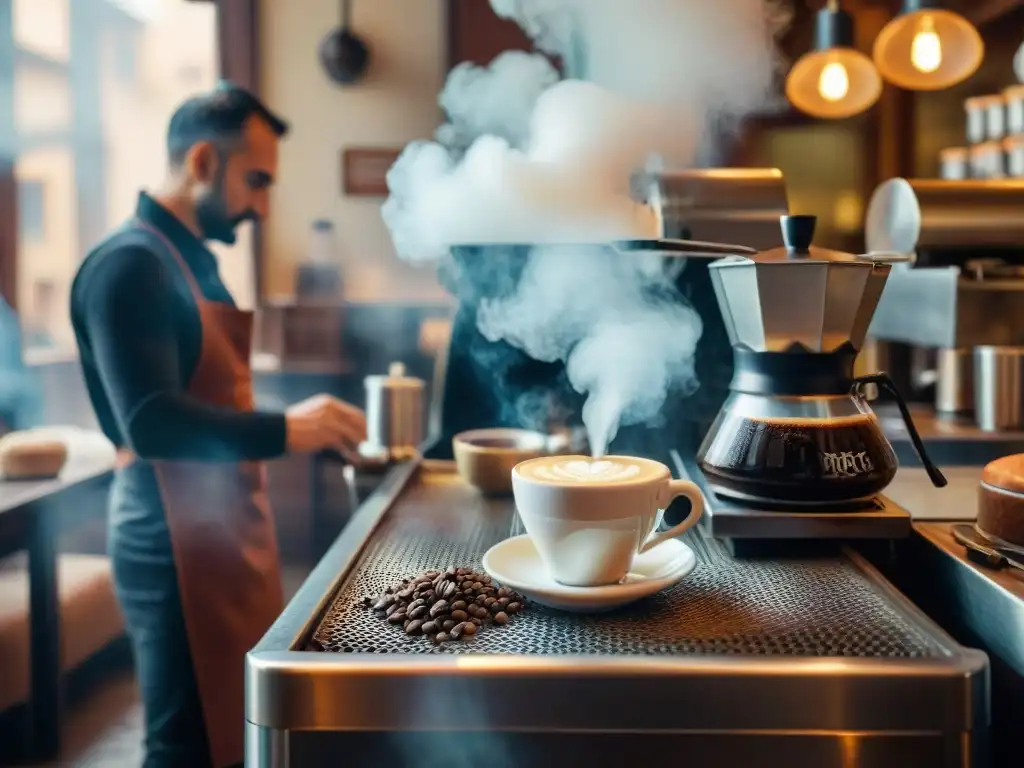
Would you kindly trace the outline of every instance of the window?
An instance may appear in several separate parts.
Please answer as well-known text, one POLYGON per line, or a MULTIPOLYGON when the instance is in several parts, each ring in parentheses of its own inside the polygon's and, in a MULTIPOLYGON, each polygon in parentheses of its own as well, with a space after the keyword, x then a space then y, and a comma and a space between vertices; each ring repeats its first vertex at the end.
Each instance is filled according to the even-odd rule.
POLYGON ((46 187, 45 182, 32 179, 19 179, 18 184, 18 203, 19 231, 22 238, 34 242, 40 242, 45 240, 46 229, 45 225, 46 187))
POLYGON ((136 36, 129 33, 115 35, 114 60, 114 68, 117 77, 123 85, 133 85, 138 77, 137 52, 137 47, 138 40, 136 36))
MULTIPOLYGON (((175 107, 194 92, 214 86, 218 76, 216 4, 161 0, 14 0, 11 29, 0 31, 15 38, 14 70, 0 71, 0 92, 12 100, 0 112, 13 116, 13 126, 0 124, 0 142, 4 130, 14 130, 20 215, 15 276, 19 315, 39 331, 27 339, 44 338, 53 349, 73 353, 75 348, 67 304, 70 285, 81 259, 94 245, 133 214, 139 189, 159 187, 166 173, 164 142, 167 121, 175 107)), ((230 262, 249 262, 230 253, 230 262)), ((227 261, 222 270, 231 281, 227 261)))

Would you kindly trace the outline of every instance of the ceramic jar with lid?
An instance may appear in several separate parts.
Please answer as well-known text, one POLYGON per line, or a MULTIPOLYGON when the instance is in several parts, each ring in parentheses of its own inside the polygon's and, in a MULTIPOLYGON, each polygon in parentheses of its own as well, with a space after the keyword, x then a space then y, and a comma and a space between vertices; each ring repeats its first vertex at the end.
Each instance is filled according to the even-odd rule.
POLYGON ((1003 94, 1006 116, 1006 132, 1007 136, 1024 135, 1024 84, 1018 84, 1004 89, 1003 94))
POLYGON ((990 141, 977 144, 970 148, 970 169, 972 178, 995 179, 1005 177, 1005 162, 1002 143, 997 141, 990 141))
POLYGON ((1001 94, 970 97, 964 103, 967 120, 966 135, 969 143, 976 144, 986 141, 1001 140, 1006 134, 1006 105, 1001 94))
POLYGON ((966 147, 948 147, 939 152, 940 164, 940 178, 950 180, 962 180, 971 177, 969 151, 966 147))
POLYGON ((1020 178, 1024 177, 1024 134, 1008 136, 1004 139, 1003 143, 1007 176, 1016 178, 1020 178))

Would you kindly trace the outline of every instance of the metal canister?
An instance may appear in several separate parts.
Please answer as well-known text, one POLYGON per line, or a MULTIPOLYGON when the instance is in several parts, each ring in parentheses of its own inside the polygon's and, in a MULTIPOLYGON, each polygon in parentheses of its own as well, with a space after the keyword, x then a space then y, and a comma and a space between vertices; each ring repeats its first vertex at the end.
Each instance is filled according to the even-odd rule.
POLYGON ((367 427, 367 441, 359 448, 364 457, 388 460, 406 460, 416 457, 424 440, 425 422, 425 382, 421 379, 406 375, 404 364, 396 362, 389 365, 388 375, 372 375, 365 378, 367 427))
POLYGON ((978 426, 983 430, 989 432, 1016 431, 1024 428, 1024 347, 979 346, 974 348, 974 391, 975 415, 978 426))
POLYGON ((944 348, 937 351, 935 405, 938 413, 945 416, 972 412, 974 406, 973 391, 973 357, 971 348, 944 348))

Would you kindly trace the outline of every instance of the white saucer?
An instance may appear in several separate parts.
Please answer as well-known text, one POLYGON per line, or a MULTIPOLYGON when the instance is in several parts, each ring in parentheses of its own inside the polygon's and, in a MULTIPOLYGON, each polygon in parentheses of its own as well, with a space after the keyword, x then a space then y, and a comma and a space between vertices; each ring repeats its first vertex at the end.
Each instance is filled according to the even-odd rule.
POLYGON ((483 569, 499 584, 514 590, 541 605, 570 612, 599 612, 612 610, 656 593, 679 582, 693 571, 696 565, 696 556, 690 548, 679 540, 672 539, 635 558, 632 570, 621 583, 597 587, 577 587, 561 585, 550 577, 529 535, 520 535, 503 541, 491 547, 483 557, 483 569))

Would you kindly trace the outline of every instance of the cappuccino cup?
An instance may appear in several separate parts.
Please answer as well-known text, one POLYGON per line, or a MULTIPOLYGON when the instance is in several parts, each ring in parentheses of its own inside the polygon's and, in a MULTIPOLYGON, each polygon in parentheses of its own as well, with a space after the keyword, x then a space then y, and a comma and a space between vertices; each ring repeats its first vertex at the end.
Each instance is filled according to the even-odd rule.
POLYGON ((521 462, 512 469, 513 494, 518 513, 540 556, 555 581, 568 586, 591 587, 619 583, 628 575, 635 557, 688 530, 701 518, 704 506, 701 491, 692 482, 672 479, 668 467, 656 461, 634 457, 612 456, 596 459, 583 456, 545 456, 521 462), (678 496, 686 496, 691 502, 691 511, 683 521, 666 531, 656 532, 665 508, 678 496))

